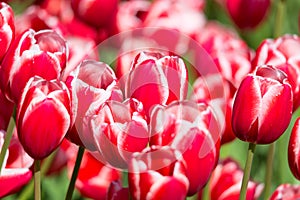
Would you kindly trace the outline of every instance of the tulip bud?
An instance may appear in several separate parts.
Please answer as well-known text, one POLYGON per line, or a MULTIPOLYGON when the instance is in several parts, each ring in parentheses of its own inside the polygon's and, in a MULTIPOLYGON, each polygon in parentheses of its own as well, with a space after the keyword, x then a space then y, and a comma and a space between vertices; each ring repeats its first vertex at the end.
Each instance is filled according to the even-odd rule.
POLYGON ((72 122, 70 95, 69 91, 64 83, 57 80, 48 81, 40 78, 41 77, 33 77, 28 81, 18 105, 16 124, 17 124, 19 138, 26 152, 35 159, 42 159, 46 157, 59 146, 70 127, 72 122))
POLYGON ((262 21, 266 14, 271 3, 271 0, 226 0, 226 7, 230 16, 235 24, 241 29, 249 29, 254 28, 262 21))
POLYGON ((269 200, 296 200, 300 198, 300 185, 283 184, 279 186, 278 186, 272 195, 269 200))
POLYGON ((139 153, 135 153, 132 158, 129 165, 129 172, 128 177, 129 187, 133 200, 146 199, 152 200, 157 199, 167 199, 182 200, 186 198, 189 182, 186 176, 184 162, 180 158, 180 154, 175 150, 169 147, 156 147, 152 146, 151 148, 146 148, 143 152, 139 153))
POLYGON ((1 42, 0 49, 0 62, 2 61, 3 57, 7 51, 10 45, 14 38, 15 31, 14 20, 14 15, 13 11, 10 6, 3 2, 0 2, 0 16, 1 20, 0 27, 0 38, 1 42))
POLYGON ((262 66, 258 66, 253 74, 249 74, 242 82, 236 94, 233 107, 232 118, 232 125, 235 135, 240 139, 244 141, 259 144, 266 144, 271 143, 278 139, 284 132, 288 126, 291 119, 293 104, 291 87, 287 79, 287 75, 283 72, 271 66, 264 65, 262 66))
POLYGON ((292 130, 289 142, 288 149, 288 158, 289 166, 293 174, 296 178, 300 180, 300 139, 300 118, 298 118, 295 123, 292 130))
POLYGON ((0 68, 0 85, 2 90, 8 98, 15 103, 18 103, 23 90, 28 80, 32 77, 36 75, 48 80, 59 79, 62 71, 65 68, 68 50, 65 42, 63 38, 55 32, 51 30, 45 30, 37 32, 32 30, 28 30, 21 35, 13 42, 11 47, 3 59, 2 65, 0 68))
POLYGON ((170 103, 175 100, 184 100, 187 95, 187 85, 188 81, 187 74, 187 69, 182 59, 176 56, 163 56, 162 54, 154 52, 142 52, 136 56, 135 60, 130 71, 127 81, 126 88, 126 96, 129 98, 135 98, 142 102, 145 110, 146 114, 149 115, 150 110, 154 105, 158 104, 162 105, 166 105, 170 103))

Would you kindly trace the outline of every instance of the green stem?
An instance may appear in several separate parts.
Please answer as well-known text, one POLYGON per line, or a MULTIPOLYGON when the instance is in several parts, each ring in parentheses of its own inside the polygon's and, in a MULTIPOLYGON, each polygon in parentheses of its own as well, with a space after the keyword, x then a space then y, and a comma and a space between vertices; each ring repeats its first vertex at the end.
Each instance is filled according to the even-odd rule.
POLYGON ((272 182, 273 164, 274 157, 275 151, 275 143, 271 143, 273 144, 270 144, 268 152, 267 165, 265 171, 265 183, 264 194, 264 198, 265 200, 269 199, 270 191, 272 182))
POLYGON ((209 184, 209 181, 203 189, 202 192, 202 200, 210 200, 209 184))
POLYGON ((0 155, 0 176, 1 174, 1 173, 5 157, 6 153, 10 143, 13 133, 13 131, 15 126, 15 122, 14 117, 16 110, 16 108, 14 107, 12 115, 9 122, 5 137, 3 146, 2 147, 0 155))
POLYGON ((247 154, 247 158, 244 170, 244 173, 242 183, 240 196, 239 200, 245 200, 246 198, 247 188, 251 170, 253 158, 254 157, 254 153, 256 145, 257 144, 249 143, 248 151, 247 154))
MULTIPOLYGON (((49 156, 44 160, 43 161, 41 167, 41 177, 43 177, 48 171, 51 166, 52 163, 56 155, 58 150, 56 150, 49 156)), ((26 186, 22 191, 20 195, 18 197, 19 200, 25 200, 30 199, 31 195, 32 196, 34 189, 34 183, 32 180, 30 183, 26 185, 26 186)))
POLYGON ((40 164, 40 160, 35 160, 34 165, 34 194, 35 200, 41 200, 41 175, 40 164))
POLYGON ((66 200, 71 200, 72 198, 73 192, 75 187, 75 183, 77 178, 81 163, 84 152, 84 147, 79 146, 79 150, 78 151, 75 165, 73 171, 70 183, 68 189, 66 197, 66 200))
POLYGON ((274 36, 275 38, 279 37, 282 33, 282 29, 284 21, 285 10, 286 6, 286 0, 278 0, 277 7, 276 15, 275 18, 275 22, 273 22, 277 25, 274 26, 274 36))

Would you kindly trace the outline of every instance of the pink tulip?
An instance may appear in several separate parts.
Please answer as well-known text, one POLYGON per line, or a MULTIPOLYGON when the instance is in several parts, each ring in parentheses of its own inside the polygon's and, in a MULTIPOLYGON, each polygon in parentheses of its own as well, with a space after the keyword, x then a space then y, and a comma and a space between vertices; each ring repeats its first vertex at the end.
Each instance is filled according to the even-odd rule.
POLYGON ((116 20, 116 25, 119 32, 121 32, 131 30, 137 28, 141 28, 146 17, 151 4, 152 3, 147 0, 141 0, 137 1, 126 1, 120 2, 118 9, 116 20))
MULTIPOLYGON (((78 189, 82 196, 93 199, 97 200, 101 200, 106 198, 111 181, 116 181, 120 179, 120 173, 116 170, 108 166, 104 165, 95 158, 90 152, 86 151, 83 156, 82 162, 79 171, 75 186, 78 189)), ((69 161, 67 169, 70 178, 74 167, 76 158, 76 154, 74 151, 69 161)))
POLYGON ((3 57, 6 53, 11 43, 14 39, 15 30, 14 21, 14 14, 12 8, 7 4, 3 2, 1 2, 0 5, 0 16, 1 20, 0 29, 0 37, 1 41, 0 52, 0 62, 2 61, 3 57))
POLYGON ((127 188, 122 187, 121 182, 119 181, 115 181, 111 183, 109 189, 108 188, 107 200, 129 200, 130 198, 129 189, 127 188))
POLYGON ((205 25, 206 21, 204 14, 197 9, 199 8, 190 6, 191 2, 176 0, 178 1, 159 0, 155 0, 152 4, 145 19, 144 24, 145 27, 157 27, 171 29, 176 30, 180 32, 189 36, 193 36, 196 33, 205 25))
MULTIPOLYGON (((238 34, 231 29, 221 25, 215 22, 208 22, 204 27, 197 32, 196 39, 212 58, 218 69, 223 78, 229 82, 235 88, 237 88, 245 76, 252 70, 251 63, 251 52, 248 46, 243 40, 239 38, 238 34)), ((196 59, 196 66, 204 67, 206 66, 200 56, 200 59, 196 59)))
POLYGON ((92 133, 87 124, 89 123, 87 117, 88 114, 93 114, 99 106, 108 100, 122 101, 123 98, 122 93, 119 87, 118 81, 113 71, 107 64, 93 60, 85 60, 66 78, 66 82, 72 93, 73 105, 73 109, 76 114, 75 124, 72 129, 68 136, 69 139, 76 144, 85 146, 91 150, 96 150, 96 147, 94 145, 92 133))
POLYGON ((300 118, 298 118, 295 123, 293 127, 289 141, 288 150, 288 160, 291 171, 296 178, 300 180, 300 158, 300 149, 299 147, 300 143, 299 138, 300 140, 300 126, 299 128, 300 122, 300 118))
MULTIPOLYGON (((13 193, 17 192, 31 180, 32 174, 31 170, 29 169, 33 163, 33 159, 26 154, 24 150, 17 137, 16 132, 14 132, 4 163, 3 169, 0 169, 0 197, 1 198, 13 193)), ((0 130, 0 148, 1 150, 4 140, 4 132, 0 130)))
POLYGON ((295 35, 284 35, 274 40, 272 39, 267 39, 262 42, 256 51, 256 54, 253 60, 253 66, 263 65, 264 64, 271 65, 281 70, 287 74, 287 77, 292 88, 293 94, 293 109, 294 111, 299 107, 300 103, 300 57, 298 52, 300 52, 300 38, 295 35))
POLYGON ((18 105, 16 125, 17 124, 19 138, 26 152, 35 159, 42 159, 46 157, 56 149, 62 141, 70 127, 72 123, 72 114, 70 96, 69 90, 63 82, 56 80, 48 81, 37 77, 33 77, 28 81, 18 105))
POLYGON ((236 94, 233 106, 232 123, 233 131, 238 138, 244 141, 260 144, 266 144, 271 143, 278 139, 284 132, 288 126, 291 119, 293 106, 292 97, 292 91, 286 75, 283 71, 277 69, 271 66, 264 65, 262 66, 258 66, 253 74, 249 74, 242 82, 236 94))
POLYGON ((50 30, 45 30, 37 32, 32 30, 28 30, 18 37, 13 43, 3 60, 0 70, 0 86, 5 95, 11 100, 16 103, 20 100, 20 96, 28 80, 33 76, 37 75, 47 80, 58 79, 60 76, 62 71, 65 67, 67 58, 68 50, 66 43, 62 37, 55 32, 50 30))
MULTIPOLYGON (((228 159, 224 160, 219 164, 218 164, 211 177, 211 180, 209 184, 209 188, 210 198, 216 200, 238 200, 239 198, 241 185, 243 176, 243 170, 239 167, 238 163, 233 160, 228 158, 228 159)), ((253 200, 258 199, 259 195, 262 193, 263 185, 250 180, 248 184, 246 195, 246 200, 253 200)))
POLYGON ((272 195, 269 200, 295 200, 300 198, 300 185, 283 184, 279 186, 278 186, 272 195))
POLYGON ((98 111, 93 115, 91 115, 88 122, 93 133, 95 143, 99 152, 103 158, 103 162, 107 162, 114 167, 119 168, 127 168, 127 163, 134 152, 140 152, 147 146, 149 139, 148 129, 142 104, 134 99, 129 99, 122 103, 115 101, 108 101, 103 104, 97 109, 98 111))
POLYGON ((220 133, 219 125, 211 108, 203 104, 197 104, 191 101, 184 101, 182 102, 175 102, 164 108, 162 107, 156 107, 152 112, 150 124, 151 138, 150 145, 170 146, 180 152, 186 164, 186 175, 190 183, 188 193, 189 197, 190 196, 196 193, 206 184, 218 160, 219 155, 220 133))
POLYGON ((182 200, 186 198, 187 193, 189 185, 189 182, 186 176, 184 161, 180 158, 180 154, 171 148, 169 147, 153 147, 145 149, 142 153, 135 153, 132 158, 129 167, 129 176, 128 174, 129 189, 134 200, 143 199, 147 199, 151 200, 158 199, 165 199, 182 200))
POLYGON ((175 100, 184 100, 187 95, 187 83, 188 85, 187 69, 182 59, 176 56, 164 56, 157 52, 142 52, 136 56, 128 77, 126 87, 126 96, 129 98, 135 98, 142 102, 145 109, 146 114, 149 115, 151 108, 157 104, 166 105, 170 103, 175 100))
POLYGON ((0 114, 0 130, 7 130, 9 122, 13 112, 14 104, 12 102, 8 101, 0 89, 0 103, 1 107, 0 114))

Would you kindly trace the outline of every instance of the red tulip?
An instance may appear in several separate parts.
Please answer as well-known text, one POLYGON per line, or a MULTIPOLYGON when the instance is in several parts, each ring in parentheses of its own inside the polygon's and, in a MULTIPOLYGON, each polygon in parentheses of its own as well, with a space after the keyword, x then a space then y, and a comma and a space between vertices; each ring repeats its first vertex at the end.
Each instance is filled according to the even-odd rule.
POLYGON ((137 28, 141 28, 146 17, 151 4, 152 3, 147 0, 141 0, 137 1, 128 1, 120 2, 118 9, 116 20, 116 25, 119 32, 121 32, 131 30, 137 28))
POLYGON ((26 152, 35 159, 42 159, 46 157, 59 146, 70 127, 72 123, 72 115, 70 97, 69 91, 64 83, 57 80, 48 81, 37 77, 33 77, 28 81, 18 105, 16 125, 17 124, 19 138, 26 152))
MULTIPOLYGON (((231 29, 225 27, 220 24, 213 22, 209 22, 201 29, 197 32, 196 39, 207 52, 211 57, 219 70, 223 78, 233 85, 234 89, 238 87, 242 80, 251 70, 251 53, 249 48, 243 40, 239 38, 238 34, 231 29)), ((200 56, 199 59, 196 59, 196 66, 200 66, 204 68, 206 63, 204 63, 200 56)))
POLYGON ((37 75, 47 80, 58 79, 60 76, 63 69, 65 68, 68 50, 65 42, 63 38, 55 32, 50 30, 45 30, 37 32, 32 30, 28 30, 21 35, 13 42, 11 47, 4 58, 0 70, 0 85, 2 90, 8 98, 16 103, 19 101, 22 92, 28 80, 33 76, 37 75))
MULTIPOLYGON (((104 165, 95 158, 90 152, 86 151, 83 156, 82 162, 79 171, 75 186, 84 197, 91 198, 97 200, 102 200, 106 198, 111 181, 116 181, 120 179, 120 173, 116 170, 108 166, 104 165)), ((74 167, 76 159, 76 154, 74 151, 72 156, 68 163, 68 173, 70 178, 74 167)))
MULTIPOLYGON (((33 163, 33 159, 28 156, 25 152, 18 139, 16 132, 14 132, 4 163, 3 169, 0 169, 1 173, 0 174, 0 198, 4 197, 10 194, 17 192, 31 180, 32 174, 31 170, 29 169, 33 163)), ((0 130, 0 148, 1 150, 4 140, 4 132, 0 130)))
POLYGON ((164 108, 160 107, 154 108, 151 118, 150 126, 151 128, 151 138, 150 145, 170 146, 180 152, 186 164, 186 175, 190 183, 188 193, 189 196, 193 195, 201 189, 207 182, 218 160, 220 140, 220 127, 210 107, 203 104, 197 105, 196 103, 189 101, 182 102, 175 102, 164 108))
POLYGON ((262 65, 264 66, 258 66, 253 74, 249 74, 242 82, 238 90, 234 101, 232 117, 232 125, 235 135, 241 140, 253 143, 262 144, 266 144, 274 142, 276 140, 281 136, 288 126, 291 119, 292 111, 293 107, 291 86, 288 81, 285 73, 271 66, 262 65))
POLYGON ((0 62, 2 61, 3 57, 7 51, 10 45, 14 38, 15 31, 14 20, 14 15, 13 11, 9 5, 3 2, 0 2, 0 16, 1 20, 0 27, 0 38, 1 42, 0 49, 0 62))
POLYGON ((142 102, 144 106, 146 114, 149 115, 152 107, 157 104, 164 105, 168 104, 175 100, 184 100, 187 95, 187 85, 188 81, 187 74, 187 69, 182 59, 176 56, 163 56, 162 54, 155 52, 142 52, 136 56, 128 77, 126 87, 126 96, 129 98, 135 98, 142 102))
POLYGON ((295 200, 300 198, 300 185, 283 184, 279 186, 278 186, 272 195, 269 200, 295 200))
POLYGON ((271 0, 226 0, 226 7, 229 14, 234 23, 241 29, 249 29, 254 28, 264 19, 265 15, 266 15, 271 3, 271 0))
POLYGON ((300 58, 299 54, 300 50, 300 38, 295 35, 284 35, 274 40, 272 39, 267 39, 262 42, 256 51, 256 54, 253 60, 253 66, 264 65, 262 64, 272 65, 276 68, 280 69, 286 73, 288 77, 287 77, 291 85, 293 93, 293 101, 294 103, 293 110, 296 110, 300 105, 300 58))
POLYGON ((8 101, 0 89, 0 103, 1 107, 0 114, 0 130, 7 130, 9 122, 13 112, 14 104, 12 102, 8 101))
MULTIPOLYGON (((241 185, 243 176, 243 172, 240 168, 237 162, 229 158, 218 164, 211 177, 211 180, 209 184, 209 188, 210 198, 216 200, 238 200, 239 198, 241 185)), ((248 184, 246 196, 246 200, 254 200, 258 198, 262 191, 263 185, 254 182, 250 180, 248 184)))
POLYGON ((174 150, 169 147, 154 147, 145 149, 142 153, 138 153, 134 154, 131 160, 129 167, 129 172, 128 177, 129 187, 132 197, 132 199, 136 200, 141 199, 147 199, 151 200, 158 199, 165 199, 182 200, 186 198, 187 193, 189 185, 189 182, 186 176, 184 162, 180 158, 180 154, 174 150))
POLYGON ((89 119, 87 119, 87 115, 92 113, 93 114, 97 108, 107 100, 111 100, 122 101, 122 93, 119 87, 117 79, 112 69, 108 65, 104 63, 91 60, 84 60, 67 78, 66 83, 71 89, 73 100, 73 105, 74 113, 76 113, 75 125, 71 131, 68 135, 68 139, 75 143, 79 145, 83 145, 93 151, 96 150, 93 140, 92 133, 88 128, 89 119))
POLYGON ((123 188, 120 181, 115 181, 111 183, 109 189, 108 188, 107 200, 129 200, 130 198, 129 189, 127 188, 123 188))
POLYGON ((189 36, 193 36, 200 29, 205 25, 206 21, 204 14, 197 9, 189 5, 192 4, 185 1, 169 1, 155 0, 152 4, 145 19, 144 24, 145 27, 158 27, 176 30, 189 36))
POLYGON ((97 149, 103 157, 102 161, 108 163, 114 167, 119 168, 127 168, 127 163, 134 152, 140 152, 147 146, 149 139, 148 129, 142 105, 141 103, 134 99, 129 99, 122 103, 115 101, 108 101, 103 104, 101 104, 96 113, 90 116, 88 122, 92 131, 97 149))
POLYGON ((87 23, 95 27, 101 27, 109 25, 115 17, 118 5, 118 0, 112 0, 108 1, 104 0, 72 0, 71 3, 75 15, 87 23))
POLYGON ((293 128, 291 134, 288 147, 288 156, 289 166, 293 174, 296 178, 300 180, 300 156, 300 150, 299 146, 300 144, 299 138, 300 140, 300 118, 298 118, 295 123, 293 128))

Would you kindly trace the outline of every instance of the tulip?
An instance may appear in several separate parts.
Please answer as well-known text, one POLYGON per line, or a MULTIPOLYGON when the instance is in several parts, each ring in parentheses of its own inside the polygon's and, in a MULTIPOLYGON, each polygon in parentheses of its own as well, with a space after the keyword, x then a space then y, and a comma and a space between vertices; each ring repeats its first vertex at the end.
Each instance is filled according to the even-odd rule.
POLYGON ((220 133, 219 125, 211 108, 203 104, 199 104, 189 101, 185 101, 181 102, 174 102, 164 108, 158 106, 154 108, 151 117, 150 125, 151 129, 150 130, 151 136, 150 145, 165 146, 170 146, 180 152, 186 164, 186 175, 190 183, 188 191, 188 195, 191 196, 200 190, 207 182, 218 160, 219 155, 220 133))
POLYGON ((292 130, 289 142, 288 149, 288 158, 289 166, 293 174, 296 178, 300 180, 300 170, 299 165, 300 160, 299 156, 300 156, 299 146, 300 144, 299 140, 300 134, 299 136, 300 130, 300 126, 299 128, 300 122, 300 118, 298 118, 295 123, 292 130))
POLYGON ((205 25, 206 21, 204 14, 201 12, 199 12, 199 9, 191 6, 192 2, 182 1, 167 1, 155 0, 152 4, 144 21, 143 25, 146 27, 157 27, 171 29, 176 30, 182 33, 192 37, 200 29, 205 25))
MULTIPOLYGON (((243 172, 240 168, 237 162, 229 158, 227 158, 218 164, 211 177, 211 180, 209 184, 209 190, 210 198, 216 200, 226 200, 228 199, 235 200, 239 199, 240 190, 243 176, 243 172)), ((247 188, 246 199, 249 200, 254 200, 258 198, 262 192, 263 185, 255 182, 254 181, 250 181, 247 188)))
POLYGON ((2 61, 3 57, 6 53, 10 45, 14 38, 15 31, 14 20, 14 15, 13 11, 9 5, 3 2, 1 2, 0 5, 0 15, 1 19, 0 30, 0 37, 1 41, 0 52, 0 62, 2 61))
POLYGON ((12 115, 13 111, 14 104, 12 102, 8 101, 0 89, 0 103, 1 107, 0 114, 0 130, 7 130, 10 119, 12 115))
POLYGON ((48 80, 59 79, 62 71, 65 68, 68 50, 65 42, 63 38, 55 32, 51 30, 45 30, 37 32, 32 30, 28 30, 21 35, 13 42, 11 47, 4 58, 0 70, 0 86, 6 97, 15 103, 18 103, 23 90, 28 80, 32 77, 36 75, 48 80))
POLYGON ((292 88, 293 94, 293 109, 294 111, 299 107, 300 103, 300 62, 300 57, 298 52, 300 51, 300 38, 295 35, 284 35, 274 40, 272 39, 267 39, 263 41, 257 49, 256 54, 253 60, 253 66, 263 65, 264 64, 271 65, 281 70, 287 74, 287 77, 292 88))
MULTIPOLYGON (((233 86, 233 88, 237 88, 240 84, 244 77, 252 70, 251 63, 251 52, 248 46, 243 40, 239 38, 238 34, 231 29, 223 26, 215 22, 208 22, 204 27, 197 32, 196 39, 207 52, 211 57, 219 71, 221 76, 233 86)), ((199 66, 203 68, 206 67, 206 63, 203 63, 203 59, 200 58, 195 60, 197 66, 199 66)))
MULTIPOLYGON (((90 198, 97 200, 101 200, 106 198, 111 181, 116 181, 120 179, 120 173, 116 170, 110 167, 103 164, 93 156, 93 154, 87 151, 85 151, 76 181, 75 185, 78 190, 81 194, 81 195, 85 197, 90 198)), ((73 170, 76 158, 76 153, 73 153, 73 156, 70 157, 67 168, 69 177, 70 177, 73 170)))
POLYGON ((154 105, 158 104, 162 105, 166 105, 170 103, 175 100, 184 100, 187 95, 187 85, 188 81, 187 74, 187 69, 182 59, 176 56, 163 56, 162 54, 155 52, 142 52, 136 56, 128 77, 126 87, 126 97, 131 98, 135 98, 142 102, 146 113, 149 116, 151 110, 154 105))
POLYGON ((187 191, 189 186, 189 182, 186 176, 184 164, 180 157, 180 154, 171 148, 169 147, 153 147, 146 148, 143 152, 139 153, 135 153, 132 158, 129 165, 129 172, 128 177, 129 189, 132 195, 132 199, 136 200, 141 199, 147 199, 151 200, 158 199, 167 199, 182 200, 186 198, 187 191))
POLYGON ((110 187, 109 187, 106 199, 109 200, 129 200, 130 198, 129 193, 129 189, 127 188, 123 188, 120 181, 113 181, 110 185, 110 187))
POLYGON ((229 14, 234 23, 236 24, 238 28, 243 29, 253 29, 260 24, 260 22, 264 19, 265 15, 266 15, 271 3, 271 0, 246 0, 248 1, 240 0, 226 0, 226 7, 229 14))
POLYGON ((291 119, 293 106, 292 95, 292 90, 285 73, 271 66, 264 65, 262 66, 258 66, 253 74, 249 74, 242 82, 236 94, 233 106, 232 123, 233 130, 236 136, 241 140, 256 144, 268 144, 273 142, 281 136, 288 126, 291 119))
POLYGON ((141 28, 146 17, 151 4, 149 1, 145 0, 140 0, 138 1, 130 1, 120 2, 117 14, 116 21, 116 25, 119 32, 127 31, 130 30, 137 28, 141 28))
POLYGON ((295 200, 300 198, 300 185, 282 184, 283 185, 278 186, 272 195, 269 200, 295 200))
POLYGON ((59 146, 70 127, 72 122, 72 115, 70 97, 69 91, 63 82, 56 80, 49 81, 42 79, 39 77, 32 77, 28 82, 25 88, 18 106, 16 124, 17 125, 19 138, 26 152, 33 158, 39 160, 46 157, 59 146))
POLYGON ((138 101, 134 99, 129 99, 122 103, 115 101, 107 101, 103 104, 101 104, 96 113, 90 116, 88 122, 93 133, 95 145, 103 158, 103 162, 111 165, 117 168, 127 168, 127 163, 134 152, 140 152, 148 145, 149 137, 148 129, 142 104, 138 101))
MULTIPOLYGON (((4 197, 10 194, 17 192, 31 180, 32 174, 31 170, 29 169, 33 163, 33 159, 26 154, 22 146, 19 141, 15 131, 12 138, 4 163, 6 163, 1 170, 0 181, 0 198, 4 197)), ((4 141, 4 132, 0 130, 0 150, 4 141)))
POLYGON ((93 114, 98 107, 106 101, 109 100, 122 101, 123 98, 122 93, 119 87, 118 81, 113 71, 107 64, 93 60, 84 60, 66 79, 66 83, 70 89, 72 94, 73 104, 73 109, 76 114, 75 125, 72 129, 68 134, 68 139, 78 145, 85 146, 92 151, 96 150, 93 140, 92 132, 88 128, 89 119, 87 119, 88 113, 93 114))
POLYGON ((72 0, 71 2, 72 8, 76 16, 88 24, 97 28, 109 25, 115 17, 118 5, 118 0, 112 0, 108 1, 102 0, 92 0, 94 1, 86 0, 72 0))

